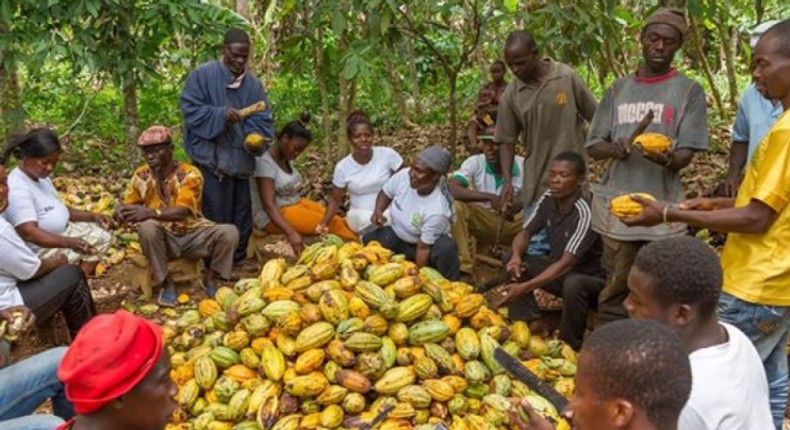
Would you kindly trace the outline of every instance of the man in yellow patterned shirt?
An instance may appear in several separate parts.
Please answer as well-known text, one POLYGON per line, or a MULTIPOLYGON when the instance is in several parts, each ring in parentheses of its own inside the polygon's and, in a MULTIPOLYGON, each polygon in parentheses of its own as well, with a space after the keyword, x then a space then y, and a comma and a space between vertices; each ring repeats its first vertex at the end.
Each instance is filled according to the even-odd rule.
POLYGON ((187 163, 173 160, 173 146, 168 128, 157 124, 144 131, 138 141, 147 163, 136 169, 122 205, 116 209, 115 216, 118 221, 138 224, 138 232, 143 253, 150 261, 154 285, 161 286, 158 302, 163 306, 174 306, 176 301, 176 286, 168 274, 167 265, 168 258, 208 259, 208 265, 204 279, 204 290, 211 295, 215 292, 217 283, 220 278, 228 279, 231 275, 234 251, 239 239, 237 228, 229 224, 216 224, 204 218, 200 210, 203 184, 203 177, 197 168, 187 163))
POLYGON ((767 98, 782 101, 784 110, 758 147, 748 166, 736 198, 694 199, 683 203, 676 209, 663 202, 652 202, 635 197, 646 208, 640 216, 623 220, 627 225, 654 225, 662 222, 682 222, 691 225, 729 233, 723 252, 721 262, 724 270, 723 293, 719 303, 719 318, 741 329, 752 341, 761 357, 768 378, 772 415, 777 429, 781 429, 788 396, 788 363, 785 349, 790 331, 790 202, 790 20, 785 20, 766 30, 755 48, 753 76, 757 89, 767 98))

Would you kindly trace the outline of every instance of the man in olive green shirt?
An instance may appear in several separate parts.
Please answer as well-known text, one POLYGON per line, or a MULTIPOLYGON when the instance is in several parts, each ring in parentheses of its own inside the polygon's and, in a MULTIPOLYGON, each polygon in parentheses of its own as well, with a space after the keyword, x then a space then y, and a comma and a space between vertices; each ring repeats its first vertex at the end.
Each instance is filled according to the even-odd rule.
MULTIPOLYGON (((506 176, 501 194, 502 203, 512 202, 513 192, 510 175, 516 142, 520 141, 526 148, 526 156, 523 168, 524 172, 523 195, 525 218, 529 216, 538 198, 547 188, 549 167, 555 156, 566 151, 584 152, 585 137, 584 124, 591 121, 597 106, 597 101, 585 83, 571 67, 548 58, 542 58, 532 35, 528 31, 521 30, 510 33, 505 44, 504 60, 516 78, 507 86, 499 104, 496 127, 495 140, 500 143, 501 164, 506 176)), ((528 253, 548 253, 548 243, 544 232, 533 236, 528 253)))

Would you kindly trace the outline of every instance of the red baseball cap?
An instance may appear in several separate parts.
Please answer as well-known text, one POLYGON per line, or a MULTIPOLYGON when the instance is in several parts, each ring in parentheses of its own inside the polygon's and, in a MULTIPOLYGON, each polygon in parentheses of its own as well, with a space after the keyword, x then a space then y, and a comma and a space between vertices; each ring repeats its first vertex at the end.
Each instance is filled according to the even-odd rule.
POLYGON ((60 363, 57 374, 64 384, 67 397, 73 404, 77 413, 84 414, 95 412, 114 399, 130 391, 147 375, 161 356, 163 349, 162 329, 159 325, 123 310, 114 313, 98 315, 88 322, 79 332, 60 363))

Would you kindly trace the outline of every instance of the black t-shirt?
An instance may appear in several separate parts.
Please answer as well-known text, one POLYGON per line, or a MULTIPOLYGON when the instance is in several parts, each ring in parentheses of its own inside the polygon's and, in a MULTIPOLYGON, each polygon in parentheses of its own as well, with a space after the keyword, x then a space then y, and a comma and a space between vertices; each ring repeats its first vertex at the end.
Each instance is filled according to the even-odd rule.
POLYGON ((600 275, 604 272, 601 265, 602 243, 598 234, 591 229, 591 209, 588 200, 579 195, 572 208, 568 213, 562 213, 555 198, 553 198, 550 191, 546 191, 537 201, 537 208, 525 222, 525 229, 531 236, 546 227, 549 241, 551 259, 557 261, 566 251, 573 254, 578 258, 571 272, 592 275, 600 275))

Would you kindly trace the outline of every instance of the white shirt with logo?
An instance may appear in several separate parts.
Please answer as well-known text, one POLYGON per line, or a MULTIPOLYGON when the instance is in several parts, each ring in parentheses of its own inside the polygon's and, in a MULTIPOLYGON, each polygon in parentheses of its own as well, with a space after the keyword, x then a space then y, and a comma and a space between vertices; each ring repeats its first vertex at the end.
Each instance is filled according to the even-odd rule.
POLYGON ((411 169, 404 169, 395 174, 384 186, 382 190, 392 201, 389 207, 390 213, 390 223, 396 235, 405 242, 415 244, 419 241, 432 246, 440 236, 450 232, 452 213, 452 209, 448 200, 437 186, 429 195, 421 196, 410 185, 409 173, 411 169))

